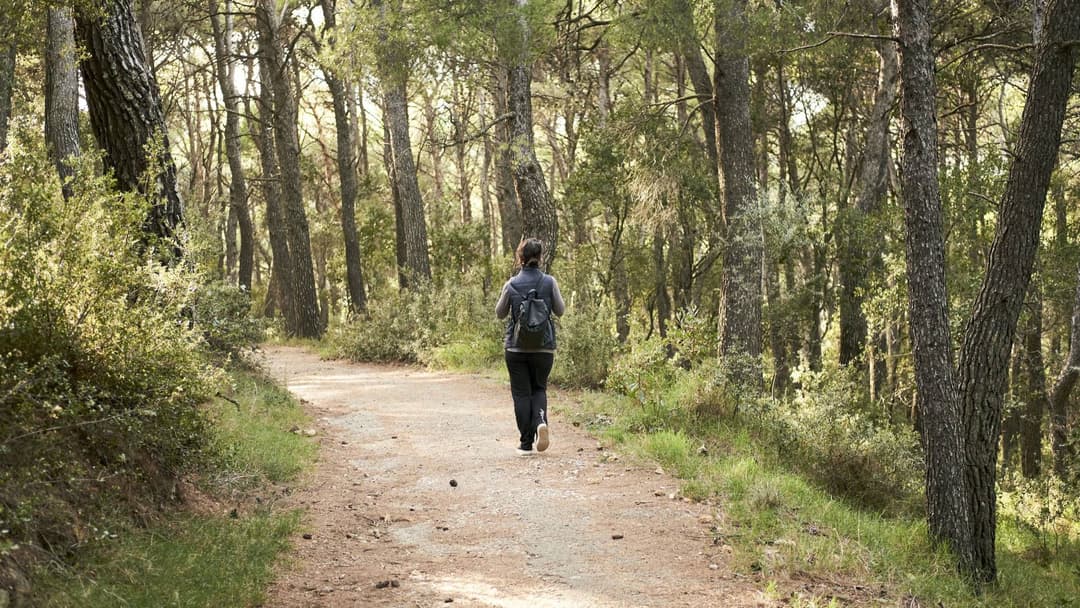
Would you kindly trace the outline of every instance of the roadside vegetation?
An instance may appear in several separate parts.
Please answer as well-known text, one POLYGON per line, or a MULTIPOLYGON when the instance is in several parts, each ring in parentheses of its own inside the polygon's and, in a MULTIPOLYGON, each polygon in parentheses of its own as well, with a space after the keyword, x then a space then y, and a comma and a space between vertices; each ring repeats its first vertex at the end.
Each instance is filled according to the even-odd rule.
MULTIPOLYGON (((1050 475, 1025 481, 1010 462, 1003 470, 998 537, 1001 572, 999 583, 977 595, 957 573, 951 556, 929 543, 923 510, 922 457, 918 435, 902 404, 871 400, 854 371, 833 367, 817 372, 799 370, 797 388, 781 398, 746 390, 730 381, 730 370, 713 356, 704 324, 689 315, 667 340, 656 338, 619 345, 610 332, 610 316, 602 305, 589 310, 571 309, 561 323, 553 382, 560 390, 554 407, 576 426, 585 427, 618 454, 656 464, 683 481, 680 493, 672 497, 716 505, 712 542, 731 558, 738 573, 757 578, 767 593, 794 606, 869 605, 936 606, 1068 606, 1080 595, 1080 529, 1076 491, 1050 475)), ((465 291, 458 306, 433 305, 455 297, 447 292, 409 302, 411 321, 392 326, 388 310, 372 309, 372 324, 338 327, 322 347, 324 355, 360 361, 400 361, 502 376, 501 323, 491 320, 494 295, 465 291)))

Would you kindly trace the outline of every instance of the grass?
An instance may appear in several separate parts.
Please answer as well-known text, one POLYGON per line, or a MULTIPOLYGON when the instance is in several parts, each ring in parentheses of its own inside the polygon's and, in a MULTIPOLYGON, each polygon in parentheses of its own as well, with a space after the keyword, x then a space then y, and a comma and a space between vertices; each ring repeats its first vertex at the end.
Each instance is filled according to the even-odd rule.
POLYGON ((252 499, 261 487, 294 479, 314 462, 317 444, 292 429, 303 429, 310 422, 293 397, 260 374, 234 371, 230 374, 231 386, 226 393, 230 400, 214 399, 206 412, 213 418, 212 463, 199 486, 214 496, 230 495, 230 502, 241 501, 252 505, 227 515, 223 506, 218 516, 174 511, 152 521, 147 527, 119 524, 113 533, 83 549, 70 568, 50 564, 35 574, 35 605, 47 608, 74 607, 238 607, 259 605, 264 599, 264 589, 271 579, 273 565, 289 544, 303 517, 301 512, 277 508, 270 502, 252 499))
POLYGON ((679 408, 671 408, 664 425, 656 408, 626 397, 592 393, 579 395, 570 417, 632 456, 656 462, 683 480, 681 495, 717 504, 720 515, 712 531, 716 545, 732 547, 734 568, 742 574, 757 576, 766 590, 793 606, 878 605, 977 607, 1080 606, 1080 546, 1075 539, 1056 538, 1056 553, 1047 555, 1045 539, 1003 512, 998 529, 999 584, 977 596, 956 574, 951 557, 930 544, 925 523, 917 517, 888 516, 859 509, 831 495, 798 474, 777 457, 777 450, 735 417, 704 425, 679 408), (1042 555, 1041 563, 1031 556, 1042 555))

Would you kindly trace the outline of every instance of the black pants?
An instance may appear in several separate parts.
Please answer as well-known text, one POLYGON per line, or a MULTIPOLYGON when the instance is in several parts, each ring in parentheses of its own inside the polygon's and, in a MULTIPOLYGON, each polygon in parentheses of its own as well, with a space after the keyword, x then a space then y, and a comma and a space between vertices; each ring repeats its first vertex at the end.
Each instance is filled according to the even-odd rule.
POLYGON ((537 426, 541 423, 547 423, 547 407, 546 384, 554 362, 554 354, 542 352, 519 352, 505 351, 505 358, 510 380, 516 420, 519 431, 522 447, 532 446, 537 426))

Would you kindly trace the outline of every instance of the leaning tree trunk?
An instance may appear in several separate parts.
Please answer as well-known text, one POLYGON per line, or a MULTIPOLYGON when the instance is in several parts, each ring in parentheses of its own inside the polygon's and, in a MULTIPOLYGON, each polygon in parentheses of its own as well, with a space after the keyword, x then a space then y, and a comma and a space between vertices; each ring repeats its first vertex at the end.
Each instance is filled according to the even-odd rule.
POLYGON ((532 36, 530 25, 524 12, 529 0, 512 0, 518 10, 516 14, 514 51, 508 72, 507 105, 511 116, 510 149, 516 194, 521 204, 523 223, 523 236, 538 238, 544 243, 544 266, 549 269, 557 251, 558 224, 554 202, 545 180, 543 170, 535 154, 533 128, 531 81, 532 61, 530 56, 532 36))
POLYGON ((701 49, 701 42, 695 32, 693 9, 688 0, 676 0, 672 17, 675 21, 675 28, 678 33, 678 51, 684 62, 697 99, 705 136, 705 149, 711 161, 710 167, 715 177, 719 169, 719 157, 716 126, 716 114, 713 97, 713 87, 701 49))
POLYGON ((384 97, 384 122, 388 131, 397 199, 399 229, 399 246, 403 248, 405 267, 399 274, 404 279, 402 288, 411 288, 431 281, 431 276, 426 221, 422 196, 418 182, 416 167, 412 152, 406 91, 406 62, 398 45, 390 45, 386 43, 390 9, 383 0, 374 0, 372 5, 378 8, 380 15, 379 31, 381 52, 376 55, 384 97))
POLYGON ((929 0, 892 0, 893 19, 899 42, 903 124, 902 197, 905 209, 909 311, 917 401, 925 458, 927 513, 932 538, 946 543, 958 558, 962 571, 971 572, 973 556, 970 499, 964 476, 964 450, 962 421, 953 373, 951 342, 948 319, 948 300, 945 278, 945 251, 942 207, 939 187, 934 62, 931 38, 929 0))
POLYGON ((1077 57, 1076 39, 1080 39, 1080 3, 1070 0, 1052 0, 1047 7, 1043 39, 1036 47, 1034 65, 1015 150, 999 212, 996 234, 991 246, 987 268, 964 335, 958 368, 960 401, 967 433, 966 454, 967 485, 972 494, 974 555, 977 580, 988 581, 996 580, 995 540, 996 536, 996 468, 1003 399, 1006 385, 1010 348, 1038 249, 1041 224, 1050 177, 1057 162, 1062 127, 1077 57))
POLYGON ((762 352, 762 269, 763 245, 756 189, 756 177, 750 111, 749 64, 745 46, 746 0, 735 0, 729 5, 719 1, 716 8, 717 64, 714 90, 723 192, 723 216, 726 240, 721 271, 721 296, 719 330, 721 356, 746 359, 733 362, 736 381, 746 386, 758 386, 761 382, 760 356, 762 352))
POLYGON ((16 54, 16 44, 11 44, 5 47, 0 47, 0 152, 5 151, 8 141, 8 134, 12 104, 12 100, 14 84, 14 77, 16 54))
POLYGON ((132 0, 109 0, 95 5, 97 10, 77 13, 76 34, 86 52, 80 62, 92 129, 99 145, 104 149, 106 166, 111 169, 120 188, 126 191, 139 192, 151 199, 152 206, 144 226, 146 235, 161 239, 177 258, 183 253, 176 232, 183 222, 182 205, 176 182, 176 169, 170 153, 168 136, 157 83, 146 60, 142 35, 132 9, 132 0), (148 184, 152 184, 152 191, 147 191, 148 184))
POLYGON ((248 195, 242 160, 239 120, 239 96, 236 91, 233 79, 235 74, 234 61, 231 45, 232 29, 231 0, 225 0, 223 14, 218 14, 218 0, 209 0, 209 12, 214 35, 216 59, 215 66, 218 83, 221 89, 226 113, 225 135, 226 153, 230 169, 230 208, 239 230, 238 285, 250 292, 254 260, 254 230, 247 200, 248 195))
POLYGON ((280 171, 282 197, 292 270, 292 284, 288 290, 293 299, 293 323, 285 329, 292 335, 310 338, 319 338, 323 331, 318 303, 307 218, 304 207, 296 103, 290 67, 284 57, 275 0, 259 0, 256 9, 256 17, 260 31, 259 39, 260 54, 264 57, 273 94, 273 116, 274 138, 280 171))
MULTIPOLYGON (((331 94, 334 109, 337 139, 337 160, 340 184, 341 206, 341 221, 345 247, 346 279, 350 311, 355 313, 366 311, 366 294, 363 281, 361 254, 355 216, 355 205, 358 194, 357 168, 354 153, 354 120, 350 113, 350 108, 356 104, 349 104, 349 86, 331 69, 324 68, 325 79, 331 94)), ((336 27, 335 0, 321 0, 326 29, 331 35, 330 44, 333 45, 333 32, 336 27)))
MULTIPOLYGON (((856 364, 862 369, 868 368, 874 353, 867 353, 867 319, 862 309, 871 276, 880 276, 883 265, 880 249, 883 231, 874 224, 887 193, 890 159, 889 122, 896 98, 898 71, 895 44, 890 41, 882 41, 878 48, 880 59, 879 79, 867 130, 860 172, 857 179, 858 194, 854 206, 846 213, 839 263, 840 295, 839 300, 840 322, 840 344, 839 361, 841 365, 856 364)), ((881 369, 881 365, 874 365, 874 370, 881 369)), ((873 351, 880 353, 880 346, 873 351)))
POLYGON ((45 138, 49 153, 60 177, 64 198, 73 196, 72 177, 75 171, 70 161, 81 154, 78 127, 78 67, 75 54, 74 19, 70 9, 55 7, 48 9, 47 22, 47 36, 45 58, 45 138))

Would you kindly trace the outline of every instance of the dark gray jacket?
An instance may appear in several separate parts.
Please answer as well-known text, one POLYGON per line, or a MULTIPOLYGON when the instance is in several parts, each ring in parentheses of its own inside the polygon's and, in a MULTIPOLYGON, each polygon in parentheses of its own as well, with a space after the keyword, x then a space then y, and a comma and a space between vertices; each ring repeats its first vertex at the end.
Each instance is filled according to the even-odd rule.
POLYGON ((554 352, 557 346, 554 322, 550 323, 546 333, 543 348, 530 350, 517 348, 513 344, 513 332, 517 311, 522 301, 531 289, 537 289, 538 296, 543 299, 554 316, 561 316, 565 311, 565 305, 555 278, 534 267, 525 267, 505 284, 496 307, 496 317, 508 319, 504 340, 504 349, 516 352, 554 352))

